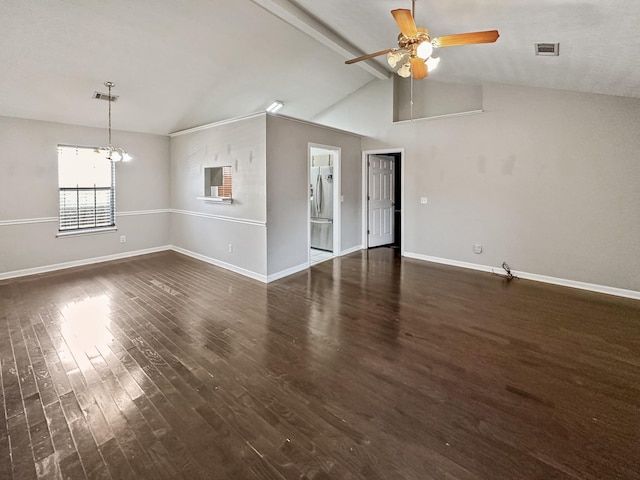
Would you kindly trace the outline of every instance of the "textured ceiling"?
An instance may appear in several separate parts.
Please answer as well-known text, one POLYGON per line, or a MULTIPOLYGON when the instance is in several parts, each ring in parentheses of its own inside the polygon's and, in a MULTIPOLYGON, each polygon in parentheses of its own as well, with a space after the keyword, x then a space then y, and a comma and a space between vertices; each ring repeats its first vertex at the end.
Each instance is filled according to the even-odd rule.
MULTIPOLYGON (((634 0, 417 0, 416 5, 416 23, 430 29, 432 36, 495 29, 499 30, 501 36, 495 44, 442 48, 433 55, 441 56, 441 64, 431 77, 443 81, 481 83, 494 82, 555 88, 640 98, 640 1, 634 0), (534 42, 560 42, 560 57, 547 57, 534 55, 534 42)), ((297 5, 344 33, 361 49, 368 53, 395 46, 397 28, 389 12, 392 8, 411 8, 411 0, 362 0, 345 2, 341 0, 291 0, 297 5)))
MULTIPOLYGON (((284 114, 309 119, 375 78, 359 65, 344 66, 345 58, 392 47, 398 32, 389 10, 412 7, 410 0, 233 0, 191 0, 177 3, 173 0, 1 0, 0 11, 0 115, 102 127, 106 124, 106 103, 91 99, 93 91, 105 91, 104 80, 114 81, 119 100, 114 106, 114 128, 162 134, 262 110, 275 98, 285 101, 284 114)), ((478 83, 493 82, 538 86, 634 97, 640 97, 640 3, 636 0, 537 0, 417 0, 416 23, 429 28, 433 36, 496 28, 502 35, 496 44, 446 48, 436 52, 443 60, 430 78, 441 81, 478 83), (560 42, 560 57, 537 57, 533 54, 533 42, 560 42)), ((386 67, 382 56, 376 68, 386 67)))

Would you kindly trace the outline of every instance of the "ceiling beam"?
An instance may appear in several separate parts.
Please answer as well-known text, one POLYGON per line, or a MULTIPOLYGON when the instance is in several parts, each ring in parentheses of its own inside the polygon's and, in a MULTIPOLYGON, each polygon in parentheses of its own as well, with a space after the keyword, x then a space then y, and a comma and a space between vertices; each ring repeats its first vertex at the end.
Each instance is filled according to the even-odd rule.
MULTIPOLYGON (((252 2, 260 6, 266 10, 324 45, 345 58, 351 58, 363 55, 362 52, 310 15, 298 7, 292 4, 287 0, 252 0, 252 2)), ((356 64, 379 79, 388 79, 391 75, 388 70, 374 61, 363 61, 356 64)))

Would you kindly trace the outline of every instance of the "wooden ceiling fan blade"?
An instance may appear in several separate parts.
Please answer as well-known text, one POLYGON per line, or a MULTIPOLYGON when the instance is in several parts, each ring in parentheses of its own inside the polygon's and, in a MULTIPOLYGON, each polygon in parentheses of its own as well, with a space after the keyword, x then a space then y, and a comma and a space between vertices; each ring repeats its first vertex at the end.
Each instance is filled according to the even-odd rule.
POLYGON ((424 60, 418 57, 411 57, 411 68, 412 74, 414 79, 425 79, 428 75, 428 70, 424 60))
POLYGON ((472 44, 493 43, 498 39, 500 33, 496 30, 492 30, 488 31, 474 32, 436 37, 432 41, 432 45, 439 47, 459 46, 472 44))
POLYGON ((407 37, 415 37, 418 31, 413 17, 411 11, 407 9, 397 9, 391 11, 391 15, 392 14, 399 28, 403 35, 407 37))
POLYGON ((386 54, 392 51, 392 49, 387 49, 385 50, 384 50, 372 53, 345 61, 345 64, 351 64, 372 58, 385 54, 386 54))

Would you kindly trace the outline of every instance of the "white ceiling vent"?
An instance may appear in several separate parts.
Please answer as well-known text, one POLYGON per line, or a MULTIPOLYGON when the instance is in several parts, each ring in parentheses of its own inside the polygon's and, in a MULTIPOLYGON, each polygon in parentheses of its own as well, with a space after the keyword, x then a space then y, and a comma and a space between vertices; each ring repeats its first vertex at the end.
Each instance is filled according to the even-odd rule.
POLYGON ((118 96, 114 95, 109 96, 111 95, 104 93, 99 92, 95 91, 93 97, 91 98, 110 101, 115 102, 118 98, 118 96))
POLYGON ((559 43, 534 43, 535 51, 535 55, 540 56, 559 56, 559 43))

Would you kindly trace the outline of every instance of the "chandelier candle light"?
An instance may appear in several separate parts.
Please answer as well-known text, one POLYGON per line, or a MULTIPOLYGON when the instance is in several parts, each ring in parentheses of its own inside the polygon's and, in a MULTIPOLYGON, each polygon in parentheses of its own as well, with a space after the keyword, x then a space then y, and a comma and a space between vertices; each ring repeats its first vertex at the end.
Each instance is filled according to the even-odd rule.
POLYGON ((116 162, 124 161, 125 163, 133 158, 120 147, 114 147, 112 144, 112 115, 111 111, 113 98, 111 94, 111 90, 116 84, 107 80, 104 85, 108 88, 108 100, 109 104, 108 111, 108 146, 99 148, 97 151, 103 151, 107 153, 107 159, 116 162))

